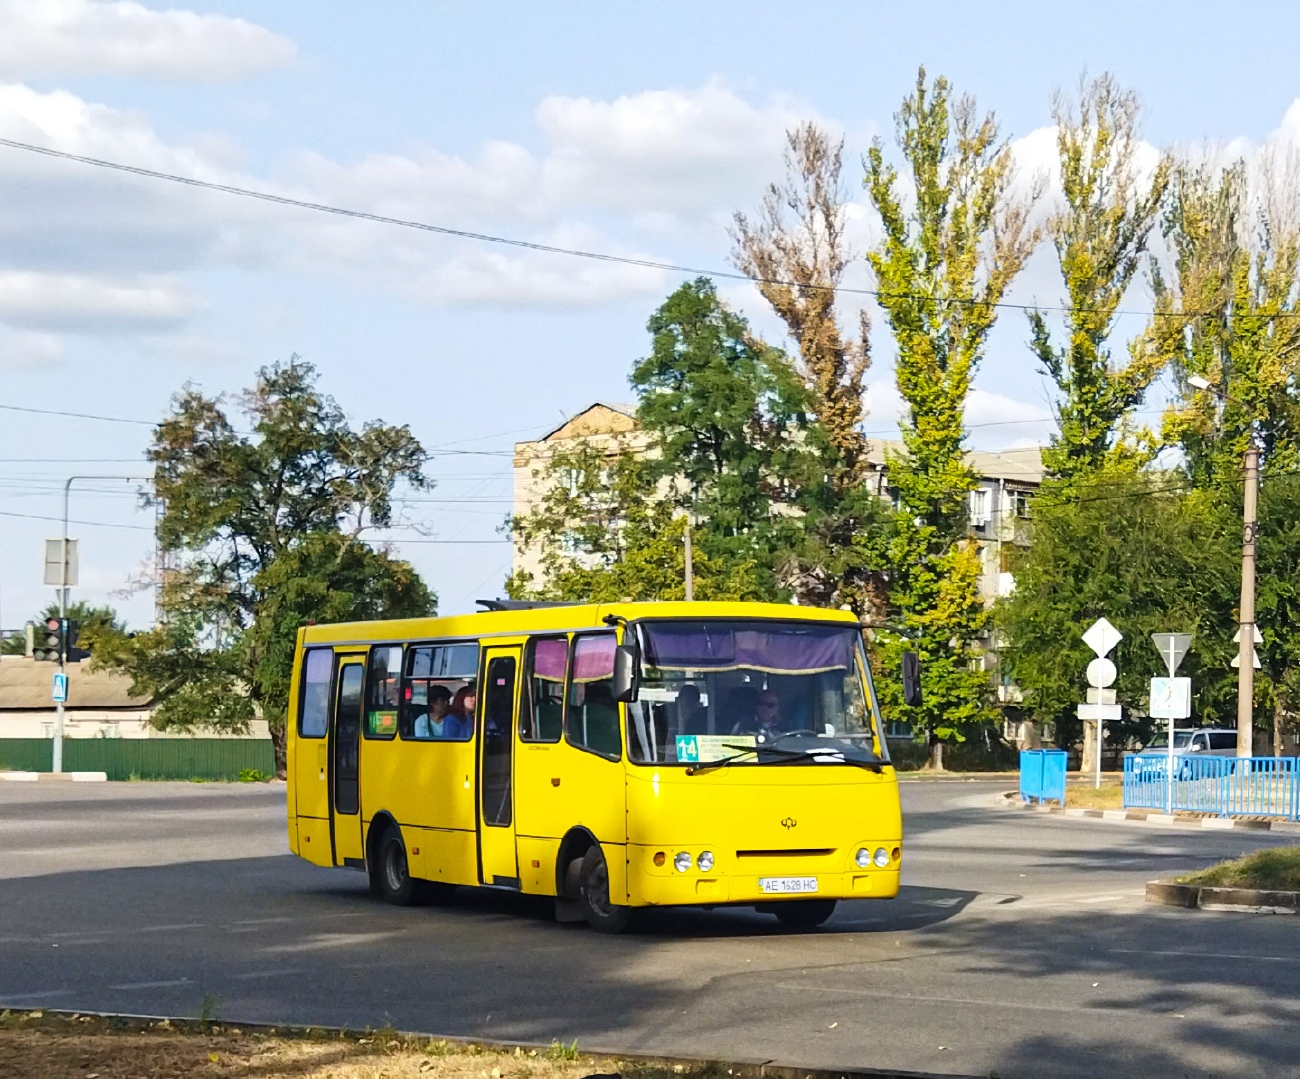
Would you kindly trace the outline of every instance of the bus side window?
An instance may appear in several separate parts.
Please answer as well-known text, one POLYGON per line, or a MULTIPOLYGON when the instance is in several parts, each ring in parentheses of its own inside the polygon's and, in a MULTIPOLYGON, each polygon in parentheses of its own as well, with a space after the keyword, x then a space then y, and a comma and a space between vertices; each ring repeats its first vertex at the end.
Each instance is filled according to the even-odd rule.
POLYGON ((333 650, 329 648, 316 648, 306 651, 303 662, 300 695, 299 736, 303 738, 322 738, 327 734, 331 677, 333 668, 333 650))
POLYGON ((525 686, 521 701, 520 720, 520 739, 529 742, 557 742, 561 737, 563 725, 564 682, 568 659, 568 639, 562 638, 532 639, 528 644, 525 672, 525 686))
POLYGON ((576 637, 566 716, 567 733, 570 743, 617 760, 621 755, 621 742, 618 707, 612 696, 612 680, 616 640, 612 632, 576 637))
POLYGON ((366 720, 364 731, 366 738, 393 738, 397 732, 400 681, 402 661, 402 647, 398 645, 372 647, 368 664, 366 694, 366 720))

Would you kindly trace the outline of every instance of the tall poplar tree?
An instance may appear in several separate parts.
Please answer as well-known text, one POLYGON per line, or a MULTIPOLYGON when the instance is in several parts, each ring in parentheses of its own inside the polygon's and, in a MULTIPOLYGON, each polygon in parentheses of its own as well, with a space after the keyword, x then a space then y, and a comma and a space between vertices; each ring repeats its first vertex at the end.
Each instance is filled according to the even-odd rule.
POLYGON ((797 369, 807 389, 809 419, 805 445, 816 455, 797 483, 800 530, 777 573, 800 603, 829 607, 849 606, 868 622, 879 624, 884 617, 887 514, 868 485, 868 445, 863 430, 863 379, 870 363, 869 320, 866 310, 857 311, 854 331, 842 329, 836 309, 837 289, 853 255, 845 237, 847 192, 842 181, 842 144, 811 121, 788 132, 784 179, 769 186, 756 219, 739 212, 734 216, 734 264, 751 278, 785 326, 797 349, 797 369))
POLYGON ((968 532, 967 498, 976 481, 965 459, 964 410, 972 379, 1005 292, 1037 242, 1038 234, 1028 221, 1033 196, 1013 193, 1013 159, 992 115, 979 115, 973 98, 952 99, 949 83, 941 77, 930 84, 921 68, 914 91, 896 116, 897 140, 910 181, 904 185, 878 139, 866 156, 866 189, 883 225, 883 240, 867 254, 878 280, 879 296, 898 346, 897 387, 906 407, 900 426, 905 450, 890 461, 890 482, 902 507, 892 548, 890 604, 902 625, 888 652, 914 647, 923 661, 923 705, 899 711, 930 734, 933 764, 942 765, 941 742, 963 738, 963 728, 992 716, 987 703, 989 683, 980 666, 976 643, 989 618, 978 592, 981 553, 968 532))
POLYGON ((1109 343, 1118 307, 1139 269, 1169 183, 1172 162, 1163 155, 1149 172, 1142 161, 1137 94, 1122 90, 1109 73, 1080 88, 1077 104, 1058 93, 1053 104, 1063 206, 1051 216, 1047 228, 1056 249, 1067 296, 1064 345, 1054 346, 1046 317, 1037 309, 1029 314, 1034 353, 1061 393, 1057 409, 1059 429, 1042 455, 1047 476, 1064 479, 1095 472, 1132 452, 1120 442, 1120 423, 1142 399, 1165 361, 1147 334, 1130 343, 1128 363, 1116 365, 1109 343))

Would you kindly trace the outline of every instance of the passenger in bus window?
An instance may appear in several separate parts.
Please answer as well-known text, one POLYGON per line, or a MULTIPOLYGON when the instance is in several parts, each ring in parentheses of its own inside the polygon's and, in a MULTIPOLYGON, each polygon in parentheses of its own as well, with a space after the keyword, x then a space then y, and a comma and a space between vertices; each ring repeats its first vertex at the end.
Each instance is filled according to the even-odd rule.
POLYGON ((441 739, 447 737, 445 730, 445 720, 450 710, 451 700, 450 690, 444 685, 430 685, 428 691, 428 712, 417 718, 414 727, 414 738, 419 739, 441 739))
POLYGON ((471 683, 460 688, 453 697, 449 712, 443 722, 443 738, 451 740, 469 740, 472 736, 474 725, 474 712, 476 697, 474 685, 471 683))

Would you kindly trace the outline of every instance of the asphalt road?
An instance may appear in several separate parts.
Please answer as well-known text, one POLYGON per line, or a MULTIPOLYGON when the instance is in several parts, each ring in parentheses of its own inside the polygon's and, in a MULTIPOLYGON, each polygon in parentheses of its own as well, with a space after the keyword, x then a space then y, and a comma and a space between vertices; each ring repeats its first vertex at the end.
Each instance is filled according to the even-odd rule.
POLYGON ((281 785, 0 783, 0 1005, 196 1015, 205 997, 229 1020, 395 1027, 440 1034, 538 1042, 578 1039, 583 1048, 774 1060, 810 1066, 895 1068, 946 1073, 1029 1077, 1300 1076, 1300 926, 1295 918, 1179 912, 1142 904, 1144 881, 1283 840, 1264 833, 1172 831, 1014 812, 993 805, 999 784, 921 782, 904 785, 906 838, 903 893, 892 903, 850 902, 818 933, 787 935, 771 917, 740 910, 657 912, 636 933, 614 938, 550 921, 547 903, 465 891, 450 908, 394 909, 369 898, 361 873, 312 867, 287 854, 281 785))

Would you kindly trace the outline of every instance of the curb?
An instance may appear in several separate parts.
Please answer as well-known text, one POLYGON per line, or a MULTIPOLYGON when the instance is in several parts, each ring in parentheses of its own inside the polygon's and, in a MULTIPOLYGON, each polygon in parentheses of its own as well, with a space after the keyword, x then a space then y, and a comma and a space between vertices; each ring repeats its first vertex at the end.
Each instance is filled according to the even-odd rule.
POLYGON ((0 780, 25 782, 46 781, 95 782, 107 782, 107 773, 102 771, 80 771, 57 773, 22 771, 6 771, 0 773, 0 780))
POLYGON ((1114 822, 1143 823, 1148 825, 1217 831, 1238 829, 1300 835, 1300 823, 1280 820, 1239 819, 1207 816, 1171 815, 1159 811, 1137 810, 1111 810, 1068 808, 1055 805, 1043 805, 1020 802, 1018 792, 1004 792, 1001 797, 1006 808, 1114 822))
POLYGON ((1150 881, 1146 886, 1146 902, 1185 909, 1198 909, 1210 911, 1264 914, 1300 914, 1300 892, 1188 885, 1165 881, 1150 881))
MULTIPOLYGON (((833 1069, 799 1066, 759 1057, 724 1060, 712 1057, 674 1056, 597 1047, 579 1049, 580 1055, 632 1062, 679 1071, 690 1069, 720 1075, 724 1069, 729 1079, 981 1079, 970 1075, 873 1068, 833 1069)), ((320 1034, 358 1038, 374 1035, 375 1029, 333 1026, 244 1022, 231 1018, 207 1021, 188 1016, 173 1016, 104 1012, 81 1009, 11 1008, 13 1012, 40 1011, 47 1015, 73 1019, 83 1016, 91 1016, 151 1029, 164 1022, 177 1031, 192 1033, 227 1031, 232 1028, 285 1038, 305 1038, 320 1034)), ((459 1045, 501 1051, 550 1049, 554 1043, 484 1039, 411 1031, 392 1031, 398 1037, 438 1040, 459 1045)))

